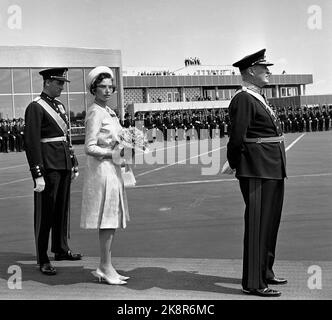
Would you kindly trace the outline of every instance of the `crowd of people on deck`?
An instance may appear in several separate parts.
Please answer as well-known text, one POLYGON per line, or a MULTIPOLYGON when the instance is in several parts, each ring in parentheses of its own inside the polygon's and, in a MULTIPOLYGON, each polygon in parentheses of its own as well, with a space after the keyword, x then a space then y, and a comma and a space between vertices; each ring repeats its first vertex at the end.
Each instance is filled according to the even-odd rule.
MULTIPOLYGON (((220 137, 221 138, 228 134, 229 119, 228 109, 219 109, 171 110, 161 111, 137 112, 133 115, 126 113, 122 124, 124 127, 135 126, 140 126, 144 129, 150 131, 150 142, 160 138, 164 140, 171 139, 177 140, 198 138, 200 139, 220 137)), ((332 125, 332 105, 322 105, 314 107, 272 107, 281 121, 282 129, 284 133, 306 132, 327 131, 331 129, 332 125)), ((24 118, 16 119, 0 119, 0 152, 3 153, 24 151, 24 118)), ((72 131, 73 135, 84 135, 84 120, 76 120, 71 122, 72 131)))
POLYGON ((194 65, 201 65, 201 62, 199 58, 195 57, 194 58, 190 57, 188 58, 187 58, 184 60, 185 66, 194 65))
POLYGON ((136 75, 141 76, 168 76, 172 75, 171 76, 175 75, 175 73, 168 70, 162 70, 164 71, 146 72, 148 71, 138 72, 138 74, 136 75))

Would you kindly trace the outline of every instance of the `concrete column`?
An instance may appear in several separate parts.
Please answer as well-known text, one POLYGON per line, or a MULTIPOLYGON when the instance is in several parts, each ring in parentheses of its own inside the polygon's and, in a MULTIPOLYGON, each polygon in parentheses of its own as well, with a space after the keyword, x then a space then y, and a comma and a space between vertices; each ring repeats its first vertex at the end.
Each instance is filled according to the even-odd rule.
POLYGON ((216 99, 220 100, 219 99, 219 95, 218 88, 216 85, 215 89, 215 93, 216 99))
POLYGON ((301 96, 302 95, 301 91, 302 93, 301 86, 300 84, 297 88, 298 90, 298 95, 301 96))
POLYGON ((150 103, 150 94, 148 88, 145 89, 146 102, 149 103, 150 103))
MULTIPOLYGON (((12 101, 12 116, 8 118, 11 118, 11 119, 16 117, 15 112, 15 102, 14 87, 14 83, 13 68, 9 69, 11 70, 11 85, 12 101)), ((6 116, 8 117, 8 115, 6 116)))
POLYGON ((180 101, 181 101, 185 102, 186 100, 185 101, 186 98, 184 90, 184 87, 180 87, 179 89, 180 93, 180 101))
MULTIPOLYGON (((124 121, 125 110, 124 101, 124 96, 123 79, 123 75, 122 68, 120 65, 119 69, 117 68, 116 67, 115 74, 116 72, 116 77, 118 80, 118 99, 117 104, 118 102, 118 108, 121 122, 122 121, 124 121)), ((85 75, 83 70, 83 75, 84 83, 85 85, 85 75)), ((85 99, 86 107, 87 110, 87 103, 85 99)))
POLYGON ((280 85, 276 85, 275 87, 276 93, 276 98, 279 98, 280 97, 279 86, 280 85))

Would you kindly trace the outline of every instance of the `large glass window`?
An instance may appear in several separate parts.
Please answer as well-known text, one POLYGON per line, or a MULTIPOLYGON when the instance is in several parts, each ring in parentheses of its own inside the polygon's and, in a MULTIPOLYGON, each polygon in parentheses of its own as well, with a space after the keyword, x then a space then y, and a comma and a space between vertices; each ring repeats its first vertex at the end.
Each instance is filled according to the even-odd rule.
POLYGON ((11 119, 13 118, 12 105, 12 96, 10 95, 0 95, 0 118, 3 119, 11 119))
POLYGON ((32 100, 31 95, 16 95, 14 96, 15 112, 15 118, 24 118, 24 115, 26 107, 29 105, 32 100))
POLYGON ((4 93, 5 94, 10 94, 11 92, 11 76, 10 69, 0 69, 0 94, 4 93))
MULTIPOLYGON (((94 68, 85 68, 84 71, 85 75, 85 79, 87 79, 89 72, 94 68)), ((87 91, 86 87, 86 83, 84 83, 84 87, 85 91, 87 91)))
POLYGON ((26 69, 13 69, 13 73, 14 93, 23 93, 27 94, 30 93, 31 89, 30 88, 30 80, 29 69, 25 68, 26 69))
POLYGON ((215 94, 215 90, 213 89, 206 89, 204 92, 204 98, 211 100, 215 100, 216 95, 215 94))
MULTIPOLYGON (((43 78, 39 73, 43 68, 2 68, 0 72, 0 118, 12 119, 13 117, 17 118, 24 117, 25 110, 28 105, 34 98, 39 96, 43 89, 43 78), (13 77, 13 89, 12 86, 12 75, 13 77), (14 102, 14 111, 13 108, 13 100, 14 102)), ((71 82, 66 84, 60 97, 57 98, 63 103, 68 113, 71 117, 71 121, 77 121, 84 120, 86 112, 86 107, 92 104, 94 97, 90 93, 86 93, 86 88, 84 79, 93 68, 70 68, 68 72, 68 78, 71 82)), ((119 92, 113 94, 109 104, 110 107, 118 107, 119 103, 119 92)), ((114 75, 114 83, 117 87, 119 83, 119 68, 112 68, 114 75)))
POLYGON ((218 92, 219 100, 225 100, 226 99, 225 96, 225 90, 221 89, 219 89, 218 92))
POLYGON ((236 91, 235 89, 218 89, 219 100, 230 100, 234 95, 236 91))
POLYGON ((71 93, 69 94, 70 108, 70 117, 71 123, 73 123, 77 120, 80 120, 84 119, 86 110, 85 105, 85 99, 84 94, 77 94, 71 93))
POLYGON ((85 90, 83 80, 83 69, 69 69, 68 74, 68 80, 70 80, 69 87, 70 92, 84 92, 85 90))
POLYGON ((230 90, 226 89, 224 91, 224 96, 226 100, 230 100, 231 98, 231 94, 230 90))
POLYGON ((86 97, 87 104, 87 108, 89 108, 93 102, 94 100, 94 96, 91 94, 87 94, 86 97))
POLYGON ((265 94, 267 98, 272 98, 272 88, 266 88, 265 91, 266 93, 265 94))
POLYGON ((32 82, 33 92, 34 93, 38 93, 42 92, 43 86, 43 79, 41 75, 39 75, 39 71, 41 71, 41 69, 31 69, 32 82))

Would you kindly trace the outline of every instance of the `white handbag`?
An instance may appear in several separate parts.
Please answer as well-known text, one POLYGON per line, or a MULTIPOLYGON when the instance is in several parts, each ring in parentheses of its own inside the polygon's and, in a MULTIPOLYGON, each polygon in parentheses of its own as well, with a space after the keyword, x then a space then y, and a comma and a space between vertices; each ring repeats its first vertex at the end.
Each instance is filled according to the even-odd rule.
POLYGON ((132 170, 130 166, 126 164, 124 167, 121 167, 121 172, 125 187, 131 187, 136 185, 136 180, 132 170))

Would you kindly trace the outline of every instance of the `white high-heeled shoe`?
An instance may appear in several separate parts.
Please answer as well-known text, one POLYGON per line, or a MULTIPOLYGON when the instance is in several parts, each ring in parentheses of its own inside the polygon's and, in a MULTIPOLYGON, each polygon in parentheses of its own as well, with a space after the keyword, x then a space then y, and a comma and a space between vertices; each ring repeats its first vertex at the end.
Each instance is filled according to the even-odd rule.
POLYGON ((127 282, 122 280, 118 278, 111 278, 109 277, 98 268, 97 267, 96 271, 92 271, 91 273, 97 278, 98 278, 99 283, 100 282, 104 280, 106 282, 111 285, 122 285, 127 284, 127 282))
POLYGON ((130 279, 130 277, 129 276, 125 276, 118 274, 119 279, 125 281, 130 279))

